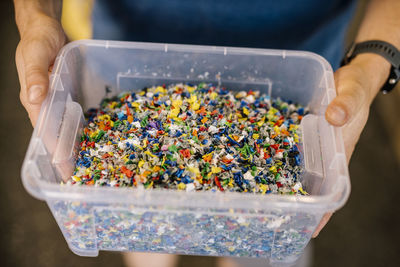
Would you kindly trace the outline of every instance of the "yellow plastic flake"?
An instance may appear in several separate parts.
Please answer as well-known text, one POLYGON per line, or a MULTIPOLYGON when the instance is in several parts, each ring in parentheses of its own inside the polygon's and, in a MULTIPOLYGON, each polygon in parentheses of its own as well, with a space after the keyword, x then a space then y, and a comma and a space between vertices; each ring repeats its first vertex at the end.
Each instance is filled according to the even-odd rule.
POLYGON ((186 86, 186 88, 190 94, 191 93, 195 90, 195 87, 190 86, 186 86))
POLYGON ((73 175, 75 176, 72 176, 72 179, 76 182, 82 181, 81 180, 81 178, 77 176, 73 175))
POLYGON ((197 95, 191 95, 190 99, 187 101, 191 104, 192 104, 196 102, 197 102, 197 95))
POLYGON ((262 192, 262 194, 265 194, 268 189, 269 189, 268 185, 264 184, 260 184, 259 186, 262 192))
POLYGON ((210 99, 215 100, 215 98, 219 95, 215 92, 212 92, 210 95, 210 99))
POLYGON ((229 187, 233 187, 233 184, 234 180, 232 179, 231 178, 228 184, 229 187))
POLYGON ((271 166, 269 169, 270 171, 275 172, 277 171, 275 166, 271 166))
POLYGON ((112 165, 109 164, 108 167, 111 171, 112 172, 116 171, 115 170, 112 165))
POLYGON ((203 117, 203 119, 201 121, 203 124, 208 121, 208 118, 207 117, 203 117))
POLYGON ((219 167, 214 166, 211 168, 211 172, 215 174, 218 173, 222 172, 221 171, 221 168, 219 167))
POLYGON ((112 121, 110 121, 110 126, 113 127, 114 127, 114 122, 112 121))
POLYGON ((184 190, 186 187, 186 185, 185 184, 181 182, 182 183, 179 183, 177 187, 179 191, 180 190, 184 190))
POLYGON ((202 157, 204 161, 209 162, 212 160, 213 156, 213 152, 212 152, 210 153, 209 153, 205 155, 202 156, 204 157, 202 157))
POLYGON ((299 190, 302 194, 307 195, 309 194, 300 187, 299 190))
POLYGON ((299 136, 296 134, 294 134, 294 142, 298 143, 299 141, 299 136))
POLYGON ((264 124, 265 120, 265 116, 264 118, 263 116, 261 120, 257 122, 257 125, 260 127, 264 124))
POLYGON ((146 148, 148 143, 147 137, 143 142, 144 143, 143 148, 146 148))
POLYGON ((175 118, 179 115, 180 111, 180 107, 178 106, 173 106, 174 108, 170 110, 169 117, 174 118, 175 118))
POLYGON ((161 166, 163 166, 165 162, 166 157, 164 156, 162 161, 161 166))
POLYGON ((107 153, 111 156, 113 156, 115 154, 111 151, 110 151, 107 153))
POLYGON ((198 101, 197 101, 193 103, 192 108, 195 112, 196 111, 200 108, 200 103, 199 105, 198 101))
POLYGON ((160 86, 158 86, 155 91, 156 93, 160 92, 161 93, 165 93, 168 91, 166 89, 160 86))
POLYGON ((268 112, 269 115, 275 115, 278 111, 278 110, 272 107, 271 107, 269 111, 268 112))
POLYGON ((134 144, 135 146, 142 150, 143 150, 143 147, 137 144, 134 144))
POLYGON ((253 139, 258 139, 259 138, 259 134, 253 134, 253 139))
POLYGON ((276 134, 280 134, 280 128, 278 126, 274 126, 274 130, 276 134))
POLYGON ((140 91, 142 92, 139 92, 140 97, 141 96, 145 95, 146 92, 144 91, 140 91))
POLYGON ((200 172, 198 168, 197 167, 193 167, 189 166, 191 167, 187 167, 187 170, 192 173, 196 174, 196 176, 199 176, 200 174, 200 172))
POLYGON ((95 138, 98 134, 99 133, 99 129, 97 129, 97 130, 93 132, 90 136, 91 138, 95 138))
POLYGON ((298 129, 299 125, 291 124, 290 123, 289 130, 289 131, 296 130, 298 129))
POLYGON ((247 116, 250 114, 248 109, 245 107, 243 107, 243 113, 247 116))
POLYGON ((178 99, 176 100, 172 100, 172 106, 176 107, 180 107, 182 104, 182 100, 178 99))
POLYGON ((140 160, 138 164, 139 169, 140 168, 144 165, 145 161, 141 160, 140 160))
POLYGON ((114 109, 114 108, 117 103, 118 102, 114 101, 110 104, 110 108, 113 109, 114 109))
POLYGON ((155 155, 150 152, 151 151, 146 150, 144 153, 154 158, 155 157, 157 157, 155 155))
POLYGON ((132 107, 138 109, 140 106, 140 104, 136 102, 132 102, 131 105, 132 107))

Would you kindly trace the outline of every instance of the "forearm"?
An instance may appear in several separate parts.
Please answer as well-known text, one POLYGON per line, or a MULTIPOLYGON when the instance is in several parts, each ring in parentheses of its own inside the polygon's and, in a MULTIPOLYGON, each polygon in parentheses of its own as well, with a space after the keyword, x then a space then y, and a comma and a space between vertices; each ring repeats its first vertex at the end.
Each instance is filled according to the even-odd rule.
POLYGON ((47 16, 52 18, 60 22, 61 17, 62 5, 62 0, 14 0, 15 12, 16 23, 19 30, 21 36, 23 36, 25 32, 33 22, 38 16, 47 16))
POLYGON ((400 49, 400 0, 371 0, 367 8, 364 18, 362 22, 355 41, 360 42, 374 39, 386 41, 391 43, 399 49, 400 49))
MULTIPOLYGON (((371 0, 366 10, 366 12, 355 39, 355 43, 371 40, 379 40, 388 42, 400 49, 400 0, 371 0)), ((389 74, 390 68, 389 62, 379 55, 373 54, 361 54, 354 59, 352 63, 361 65, 368 70, 369 73, 373 74, 372 77, 367 77, 370 81, 368 90, 370 90, 369 95, 373 98, 383 85, 387 79, 389 74)))

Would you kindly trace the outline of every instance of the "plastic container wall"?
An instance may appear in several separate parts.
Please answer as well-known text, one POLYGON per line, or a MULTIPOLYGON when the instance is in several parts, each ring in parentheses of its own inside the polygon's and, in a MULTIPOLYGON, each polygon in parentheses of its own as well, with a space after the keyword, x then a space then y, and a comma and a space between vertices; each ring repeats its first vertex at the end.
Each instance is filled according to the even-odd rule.
POLYGON ((99 250, 146 251, 186 254, 228 256, 262 257, 278 263, 291 263, 299 257, 324 213, 336 210, 344 204, 350 191, 349 179, 340 130, 329 125, 324 118, 324 110, 335 95, 332 69, 326 61, 320 56, 307 52, 139 43, 84 40, 70 43, 60 53, 55 63, 50 82, 50 91, 44 103, 26 155, 22 171, 23 182, 27 190, 36 197, 47 201, 72 251, 79 255, 96 256, 99 250), (83 112, 92 107, 97 107, 103 97, 117 94, 123 91, 176 82, 210 82, 224 86, 232 90, 258 90, 276 97, 292 100, 310 106, 310 113, 302 121, 302 153, 305 171, 301 179, 310 196, 256 195, 236 193, 186 192, 156 190, 146 191, 135 189, 60 186, 60 182, 72 174, 78 142, 84 122, 83 112))

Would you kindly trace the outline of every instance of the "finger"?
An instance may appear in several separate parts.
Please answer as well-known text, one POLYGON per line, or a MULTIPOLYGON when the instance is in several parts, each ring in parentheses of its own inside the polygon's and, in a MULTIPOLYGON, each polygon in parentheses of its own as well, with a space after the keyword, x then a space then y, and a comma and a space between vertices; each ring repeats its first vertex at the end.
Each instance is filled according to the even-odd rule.
POLYGON ((337 96, 329 105, 326 112, 326 118, 329 123, 335 126, 341 126, 348 122, 353 120, 358 111, 361 107, 369 102, 368 96, 369 92, 369 84, 365 82, 365 78, 362 71, 358 68, 348 65, 335 72, 335 80, 337 91, 337 96))
POLYGON ((325 226, 327 224, 333 213, 326 213, 322 218, 319 224, 314 232, 312 236, 312 238, 316 238, 319 234, 320 232, 325 226))

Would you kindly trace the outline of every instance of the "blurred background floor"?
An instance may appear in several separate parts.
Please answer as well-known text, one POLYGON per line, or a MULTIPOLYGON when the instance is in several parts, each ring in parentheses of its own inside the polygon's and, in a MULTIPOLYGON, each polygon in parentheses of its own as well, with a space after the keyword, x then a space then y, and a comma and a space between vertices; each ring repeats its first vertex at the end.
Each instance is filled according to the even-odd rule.
MULTIPOLYGON (((395 95, 387 96, 379 95, 371 109, 370 118, 355 151, 349 167, 352 184, 351 196, 346 206, 336 213, 318 238, 314 240, 313 266, 398 266, 400 251, 400 215, 399 202, 397 194, 400 188, 400 165, 396 155, 400 148, 395 148, 396 141, 400 140, 399 131, 399 113, 393 113, 400 107, 400 102, 394 103, 395 95)), ((0 179, 0 258, 1 266, 28 266, 32 267, 63 266, 123 266, 122 259, 119 253, 103 252, 97 258, 87 258, 74 255, 69 249, 57 225, 46 204, 28 195, 21 182, 20 170, 32 131, 32 128, 25 111, 19 101, 19 86, 14 59, 16 47, 19 39, 14 20, 12 1, 0 1, 1 22, 0 35, 3 40, 0 49, 0 168, 2 172, 0 179)), ((215 258, 185 256, 180 259, 179 266, 215 266, 215 258)), ((398 87, 396 94, 400 96, 398 87)))

